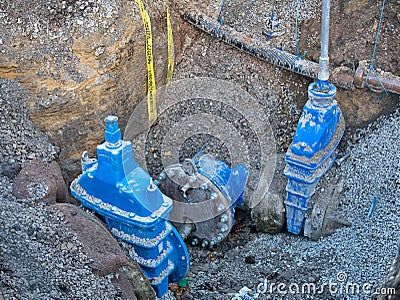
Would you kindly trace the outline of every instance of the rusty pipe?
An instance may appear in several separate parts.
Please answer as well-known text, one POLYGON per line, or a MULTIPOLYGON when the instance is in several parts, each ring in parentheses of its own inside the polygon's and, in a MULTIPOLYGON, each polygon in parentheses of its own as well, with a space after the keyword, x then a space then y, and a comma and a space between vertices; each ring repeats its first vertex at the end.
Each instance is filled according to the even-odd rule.
POLYGON ((384 92, 383 86, 386 91, 391 93, 400 94, 400 77, 394 75, 389 72, 381 72, 378 77, 371 74, 368 76, 368 61, 361 61, 355 73, 354 78, 354 86, 358 88, 364 88, 366 87, 375 92, 384 92))
POLYGON ((220 40, 240 50, 267 62, 293 72, 306 76, 310 78, 317 79, 318 75, 318 64, 298 57, 292 54, 271 47, 264 42, 255 40, 238 32, 229 26, 221 25, 215 20, 209 17, 194 13, 185 12, 183 18, 190 23, 203 31, 220 40))
MULTIPOLYGON (((185 12, 183 18, 194 26, 216 38, 230 45, 259 59, 293 72, 316 80, 318 76, 318 63, 298 57, 294 55, 278 49, 272 48, 266 43, 261 41, 257 41, 236 31, 231 27, 224 25, 221 26, 216 20, 198 13, 193 13, 185 12)), ((380 81, 387 91, 396 94, 400 94, 400 77, 394 75, 388 72, 379 73, 379 81, 375 76, 369 75, 367 83, 367 74, 366 61, 361 61, 355 73, 348 68, 344 67, 339 67, 333 70, 331 76, 331 82, 342 89, 351 90, 355 88, 368 88, 375 92, 379 92, 383 91, 380 81)))

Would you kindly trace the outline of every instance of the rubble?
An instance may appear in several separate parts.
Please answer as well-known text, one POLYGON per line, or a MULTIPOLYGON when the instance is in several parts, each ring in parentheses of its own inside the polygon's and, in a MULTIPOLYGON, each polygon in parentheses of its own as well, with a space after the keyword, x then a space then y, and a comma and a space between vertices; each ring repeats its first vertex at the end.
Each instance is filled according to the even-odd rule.
MULTIPOLYGON (((28 99, 24 88, 15 81, 0 79, 0 97, 1 107, 0 130, 2 135, 0 152, 1 166, 20 164, 25 166, 13 182, 4 173, 8 168, 1 169, 0 182, 0 238, 0 295, 6 299, 22 298, 27 299, 129 299, 133 288, 138 299, 152 299, 153 291, 141 272, 127 260, 118 270, 113 269, 115 260, 107 264, 99 262, 95 267, 91 256, 95 253, 101 257, 96 246, 105 243, 106 239, 93 243, 100 232, 95 231, 102 228, 99 221, 83 212, 79 207, 66 204, 53 204, 74 210, 76 214, 70 215, 70 222, 66 224, 69 218, 58 212, 46 209, 48 205, 57 201, 69 201, 64 180, 58 165, 54 160, 57 152, 47 136, 38 130, 29 119, 28 99), (78 236, 79 231, 88 233, 88 228, 93 228, 92 236, 78 236), (10 142, 15 145, 15 151, 7 151, 10 142), (93 245, 92 252, 87 250, 89 245, 93 245), (69 227, 70 225, 76 229, 75 234, 69 227), (80 218, 84 224, 75 221, 80 218), (92 271, 103 268, 101 272, 92 271)), ((114 239, 105 254, 106 258, 114 257, 112 253, 121 253, 118 243, 114 239)))
POLYGON ((137 299, 155 299, 155 294, 148 281, 138 265, 133 260, 129 259, 120 247, 118 243, 103 223, 95 216, 87 212, 75 205, 67 204, 54 204, 48 208, 60 212, 64 215, 64 219, 69 230, 75 233, 79 241, 81 241, 83 246, 82 250, 90 260, 89 264, 95 274, 103 277, 107 277, 121 290, 123 299, 137 299))
POLYGON ((13 182, 13 195, 18 199, 29 199, 42 202, 49 204, 53 204, 57 202, 67 202, 76 203, 69 196, 59 165, 55 162, 52 162, 48 164, 39 159, 35 159, 28 162, 21 170, 13 182), (35 184, 46 187, 46 192, 42 195, 35 197, 32 190, 29 189, 35 184))
POLYGON ((398 246, 398 251, 391 267, 386 277, 384 282, 381 287, 383 290, 384 288, 387 293, 387 294, 378 295, 376 298, 380 300, 392 300, 397 299, 399 294, 400 294, 400 243, 398 246))
POLYGON ((46 210, 43 205, 38 204, 33 206, 15 199, 12 195, 12 184, 6 177, 0 176, 0 225, 2 229, 0 233, 0 246, 2 250, 0 257, 0 289, 4 299, 69 299, 73 298, 86 299, 99 299, 104 297, 110 299, 120 299, 119 292, 109 279, 94 274, 89 264, 89 258, 83 251, 83 245, 71 231, 67 230, 62 214, 46 210))
POLYGON ((276 234, 281 232, 284 230, 286 221, 285 216, 284 198, 286 194, 285 189, 286 181, 283 175, 284 166, 284 158, 282 154, 277 155, 277 163, 273 179, 267 193, 262 201, 255 207, 251 211, 251 217, 260 231, 271 234, 276 234))
MULTIPOLYGON (((29 96, 30 117, 41 130, 49 135, 53 143, 58 147, 61 166, 72 180, 79 172, 79 161, 81 153, 87 149, 93 152, 101 136, 103 118, 110 113, 117 113, 125 124, 136 104, 146 96, 146 77, 145 36, 138 6, 134 1, 108 0, 78 1, 35 0, 26 2, 0 1, 0 29, 1 35, 0 54, 0 77, 18 81, 25 87, 25 94, 29 96)), ((159 86, 164 86, 167 66, 167 31, 165 21, 165 5, 163 0, 157 0, 146 3, 152 22, 155 62, 155 76, 159 86)), ((13 143, 7 143, 5 150, 12 152, 15 148, 13 143)), ((21 156, 26 156, 30 149, 20 149, 21 156)), ((179 53, 178 46, 175 53, 179 53)))
MULTIPOLYGON (((331 178, 339 175, 344 177, 344 195, 338 204, 339 211, 353 226, 340 228, 332 235, 315 241, 282 233, 275 235, 257 233, 251 220, 245 224, 238 222, 224 244, 209 252, 193 247, 189 247, 192 264, 188 279, 188 290, 181 294, 188 299, 230 299, 244 286, 253 291, 266 279, 274 283, 309 282, 320 285, 337 279, 339 272, 345 273, 349 283, 371 283, 374 288, 380 285, 396 252, 399 228, 400 171, 398 161, 398 144, 400 112, 393 113, 400 97, 391 95, 378 101, 376 95, 360 91, 339 91, 337 99, 350 126, 365 126, 381 113, 393 114, 354 134, 348 131, 340 148, 339 157, 349 156, 333 169, 326 184, 337 182, 331 178), (372 218, 367 217, 374 196, 378 200, 372 218), (246 256, 255 257, 255 264, 245 264, 246 256)), ((26 90, 18 82, 0 79, 0 96, 0 161, 1 165, 0 188, 0 299, 17 298, 33 299, 62 298, 94 298, 119 299, 120 293, 111 282, 121 280, 121 284, 127 283, 125 275, 103 278, 93 273, 81 250, 83 246, 65 228, 60 217, 42 208, 42 204, 27 204, 12 197, 12 179, 25 161, 40 157, 46 162, 53 161, 61 149, 52 146, 48 137, 42 133, 29 121, 27 113, 26 90), (41 259, 39 264, 31 257, 21 256, 27 249, 41 259), (33 277, 41 279, 37 281, 25 279, 33 277)), ((258 61, 197 31, 176 17, 175 22, 177 60, 176 79, 204 76, 228 80, 247 91, 257 99, 259 110, 269 118, 275 135, 277 152, 284 153, 293 137, 294 128, 307 97, 306 90, 309 81, 258 61)), ((84 85, 82 92, 90 102, 79 112, 87 114, 87 120, 70 122, 68 129, 60 132, 50 125, 62 110, 68 111, 64 119, 69 120, 69 109, 82 109, 72 100, 76 95, 30 85, 39 80, 54 87, 52 80, 65 80, 69 78, 80 87, 82 76, 72 66, 76 61, 66 52, 62 55, 62 47, 72 42, 62 29, 48 34, 58 43, 44 59, 54 58, 56 65, 70 66, 65 73, 52 68, 44 70, 50 81, 43 80, 42 73, 33 78, 23 72, 11 77, 20 80, 43 101, 34 102, 45 111, 44 117, 37 113, 34 122, 48 126, 56 133, 55 140, 65 139, 73 152, 81 154, 82 145, 75 149, 75 142, 93 132, 102 132, 100 124, 104 116, 98 117, 95 112, 99 109, 108 110, 107 105, 128 111, 136 104, 125 89, 108 100, 103 97, 116 89, 99 89, 84 85), (88 126, 93 119, 99 120, 96 125, 88 126)), ((332 63, 353 73, 359 60, 369 59, 372 49, 374 32, 373 27, 379 8, 376 2, 366 1, 337 1, 333 0, 333 44, 332 63)), ((90 23, 90 19, 95 13, 93 7, 99 6, 112 12, 117 7, 110 7, 101 0, 91 0, 82 10, 78 1, 60 1, 61 7, 53 6, 58 1, 25 2, 35 13, 49 6, 58 22, 68 22, 80 34, 91 33, 91 28, 102 30, 115 20, 104 14, 105 24, 90 23), (84 20, 85 10, 89 16, 87 24, 84 20)), ((253 33, 260 37, 271 7, 262 2, 246 1, 238 2, 228 1, 222 17, 225 23, 242 32, 253 33)), ((35 21, 47 18, 30 18, 23 8, 24 19, 13 18, 9 30, 3 30, 0 39, 2 57, 14 57, 11 46, 21 48, 46 38, 47 26, 35 21), (15 33, 24 37, 23 42, 11 34, 15 33)), ((398 3, 389 0, 376 62, 379 67, 398 75, 398 3)), ((307 49, 307 58, 317 61, 319 45, 319 19, 311 14, 317 2, 301 1, 306 6, 300 27, 300 55, 307 49)), ((93 42, 88 47, 77 43, 78 54, 95 58, 96 63, 113 53, 106 44, 93 42)), ((221 1, 177 1, 171 5, 179 10, 189 5, 205 11, 217 12, 221 1)), ((134 16, 140 28, 131 43, 139 45, 137 49, 128 44, 120 59, 128 61, 132 52, 142 53, 142 26, 139 15, 134 16)), ((182 153, 191 155, 211 139, 204 135, 193 138, 182 146, 182 153)), ((140 77, 145 83, 143 62, 138 60, 121 78, 121 86, 127 86, 125 79, 140 77)), ((279 19, 283 25, 293 16, 295 2, 281 1, 279 19)), ((79 172, 77 165, 78 157, 64 157, 61 166, 71 174, 79 172)), ((116 78, 101 71, 93 84, 100 85, 116 78)), ((27 54, 33 61, 28 60, 20 65, 32 66, 37 58, 31 47, 26 47, 27 54)), ((39 196, 45 194, 46 186, 38 184, 29 186, 39 196)), ((207 150, 222 153, 227 149, 218 143, 212 143, 207 150)), ((2 1, 0 20, 4 26, 4 5, 12 5, 17 2, 2 1)), ((1 76, 7 76, 15 69, 8 63, 1 76)), ((293 39, 288 29, 282 37, 291 39, 290 49, 294 49, 293 39)), ((131 87, 144 93, 146 87, 139 85, 131 87)), ((98 136, 88 142, 97 145, 100 141, 98 136)), ((330 299, 336 296, 325 293, 321 297, 330 299)), ((166 44, 161 41, 159 52, 163 52, 166 44)), ((304 299, 303 295, 294 295, 291 299, 304 299)), ((134 271, 126 276, 135 279, 134 271)), ((158 154, 147 149, 150 156, 158 154)), ((159 76, 163 78, 165 74, 161 69, 159 76)), ((24 58, 16 55, 17 62, 24 58)), ((166 296, 173 300, 172 292, 166 296)), ((163 30, 160 19, 159 32, 163 30)), ((357 298, 368 298, 368 294, 357 298)))

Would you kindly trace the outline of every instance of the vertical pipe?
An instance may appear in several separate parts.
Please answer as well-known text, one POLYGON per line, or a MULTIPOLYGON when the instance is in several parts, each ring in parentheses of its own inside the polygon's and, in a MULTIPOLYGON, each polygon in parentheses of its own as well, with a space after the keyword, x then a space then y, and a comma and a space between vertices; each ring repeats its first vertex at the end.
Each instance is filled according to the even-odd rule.
POLYGON ((328 86, 329 74, 329 36, 330 14, 330 0, 322 0, 322 19, 321 42, 321 52, 319 60, 318 85, 323 91, 328 86))

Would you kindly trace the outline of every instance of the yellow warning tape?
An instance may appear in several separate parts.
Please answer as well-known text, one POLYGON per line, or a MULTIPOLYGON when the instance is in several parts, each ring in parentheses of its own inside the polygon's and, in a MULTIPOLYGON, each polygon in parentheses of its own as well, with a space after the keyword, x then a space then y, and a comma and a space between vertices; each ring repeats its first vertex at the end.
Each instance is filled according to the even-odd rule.
POLYGON ((157 119, 156 94, 156 86, 154 69, 153 50, 152 34, 151 27, 151 23, 150 18, 143 4, 142 0, 135 0, 138 5, 140 9, 140 12, 144 26, 146 39, 146 57, 148 84, 148 95, 147 93, 148 111, 149 125, 151 126, 157 119))
MULTIPOLYGON (((153 48, 151 22, 150 18, 143 4, 142 0, 135 0, 138 6, 139 6, 140 12, 144 26, 146 39, 146 57, 148 84, 148 95, 147 93, 148 111, 149 125, 151 126, 157 119, 156 92, 156 86, 154 69, 153 48)), ((166 0, 167 27, 168 43, 168 65, 166 81, 168 85, 172 80, 174 69, 174 64, 173 33, 172 29, 170 12, 169 11, 168 0, 166 0)))
POLYGON ((174 55, 173 50, 174 52, 173 45, 173 32, 172 30, 171 19, 168 5, 168 1, 166 1, 167 24, 168 46, 168 65, 166 83, 169 84, 172 80, 174 68, 174 55))

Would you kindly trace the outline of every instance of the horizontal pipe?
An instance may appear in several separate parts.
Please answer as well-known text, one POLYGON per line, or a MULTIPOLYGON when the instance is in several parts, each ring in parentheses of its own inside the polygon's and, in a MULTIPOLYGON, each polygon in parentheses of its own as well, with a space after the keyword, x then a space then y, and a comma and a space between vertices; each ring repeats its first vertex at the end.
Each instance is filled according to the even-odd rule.
POLYGON ((312 78, 317 79, 318 75, 318 64, 298 57, 289 53, 271 47, 267 44, 259 41, 257 42, 250 38, 239 33, 229 26, 220 25, 217 21, 205 16, 201 16, 185 12, 183 18, 205 32, 220 40, 260 59, 293 72, 312 78))
POLYGON ((359 88, 363 88, 367 87, 371 90, 375 92, 381 92, 385 91, 397 94, 400 94, 400 77, 394 75, 388 72, 383 72, 377 76, 373 73, 368 74, 368 61, 361 61, 355 73, 354 79, 354 83, 355 87, 359 88))
MULTIPOLYGON (((194 13, 185 12, 183 18, 190 23, 203 31, 224 42, 259 59, 295 73, 314 79, 318 79, 318 64, 278 49, 272 48, 265 42, 255 40, 238 32, 229 26, 222 25, 212 18, 194 13)), ((350 75, 348 69, 342 71, 341 67, 333 70, 331 78, 332 83, 343 89, 353 90, 354 87, 361 88, 367 87, 374 92, 381 92, 383 89, 380 83, 385 87, 386 91, 400 95, 400 77, 394 75, 388 72, 379 75, 379 80, 374 76, 370 75, 367 82, 367 74, 361 61, 360 65, 355 74, 350 75)))

